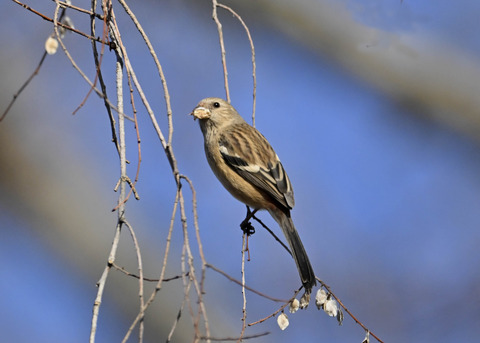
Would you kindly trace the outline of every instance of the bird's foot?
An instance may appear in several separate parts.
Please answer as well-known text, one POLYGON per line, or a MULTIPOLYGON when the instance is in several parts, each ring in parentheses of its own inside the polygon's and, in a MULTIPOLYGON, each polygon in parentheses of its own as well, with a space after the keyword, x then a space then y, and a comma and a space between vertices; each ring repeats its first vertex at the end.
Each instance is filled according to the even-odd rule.
POLYGON ((248 236, 249 236, 255 233, 255 229, 251 223, 250 220, 254 215, 257 211, 258 210, 254 210, 253 213, 247 205, 247 212, 246 217, 242 222, 240 225, 241 230, 248 236))
POLYGON ((241 230, 248 236, 249 236, 255 233, 255 229, 251 223, 248 219, 245 219, 240 225, 241 230))

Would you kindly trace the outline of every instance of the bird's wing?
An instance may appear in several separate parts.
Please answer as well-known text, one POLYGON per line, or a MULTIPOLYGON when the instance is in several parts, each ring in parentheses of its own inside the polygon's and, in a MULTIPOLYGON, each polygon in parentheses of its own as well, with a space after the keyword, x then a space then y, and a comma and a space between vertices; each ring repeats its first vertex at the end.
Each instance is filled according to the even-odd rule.
POLYGON ((278 157, 269 143, 257 130, 246 123, 233 125, 223 132, 219 137, 219 146, 220 152, 226 163, 235 171, 246 180, 262 190, 266 192, 282 205, 289 209, 294 208, 294 200, 293 189, 289 179, 278 157))

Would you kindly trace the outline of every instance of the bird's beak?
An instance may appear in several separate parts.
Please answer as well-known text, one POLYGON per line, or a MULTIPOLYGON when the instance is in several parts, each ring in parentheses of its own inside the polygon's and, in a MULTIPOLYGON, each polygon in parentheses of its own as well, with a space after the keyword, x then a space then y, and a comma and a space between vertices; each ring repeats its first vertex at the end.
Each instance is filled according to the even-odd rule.
POLYGON ((194 120, 198 118, 199 119, 207 119, 211 116, 211 112, 209 109, 199 106, 192 111, 191 115, 195 116, 194 117, 194 120))

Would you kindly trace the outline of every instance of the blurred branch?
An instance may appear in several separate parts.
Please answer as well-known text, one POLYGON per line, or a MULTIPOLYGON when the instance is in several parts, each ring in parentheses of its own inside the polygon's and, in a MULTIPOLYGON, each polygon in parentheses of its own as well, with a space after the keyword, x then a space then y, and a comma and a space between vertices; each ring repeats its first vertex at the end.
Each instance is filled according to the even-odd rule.
POLYGON ((287 0, 270 1, 266 0, 260 0, 253 2, 241 1, 234 4, 257 21, 271 25, 308 49, 317 53, 323 57, 328 56, 332 61, 368 82, 380 91, 387 94, 401 105, 415 108, 417 113, 426 115, 480 139, 480 91, 478 85, 480 77, 480 62, 464 51, 442 42, 440 36, 436 41, 430 36, 422 36, 419 32, 389 31, 360 23, 345 5, 331 0, 321 1, 298 1, 294 4, 287 0))
MULTIPOLYGON (((0 117, 0 122, 3 120, 8 113, 15 102, 17 98, 28 85, 31 81, 39 72, 48 53, 45 49, 39 63, 34 71, 15 94, 14 94, 13 98, 9 104, 6 109, 0 117)), ((63 9, 58 19, 57 24, 62 22, 63 17, 64 19, 65 13, 65 9, 63 9)), ((22 4, 23 7, 26 8, 25 5, 22 4)))
POLYGON ((47 55, 47 54, 46 50, 43 54, 41 59, 39 63, 34 71, 19 89, 13 96, 13 98, 3 113, 0 117, 0 122, 5 118, 8 113, 15 102, 17 98, 28 85, 34 77, 38 74, 43 63, 47 55))

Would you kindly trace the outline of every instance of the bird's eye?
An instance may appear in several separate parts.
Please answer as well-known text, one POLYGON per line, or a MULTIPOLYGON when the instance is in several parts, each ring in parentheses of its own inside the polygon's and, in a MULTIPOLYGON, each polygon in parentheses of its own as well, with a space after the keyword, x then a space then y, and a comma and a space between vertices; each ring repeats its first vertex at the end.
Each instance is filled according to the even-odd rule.
POLYGON ((213 105, 215 108, 219 108, 220 107, 220 103, 218 102, 214 102, 213 105))

